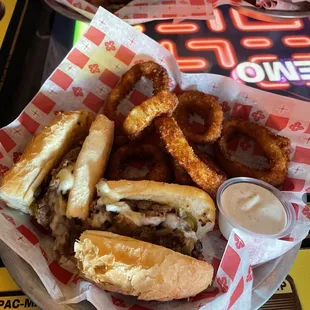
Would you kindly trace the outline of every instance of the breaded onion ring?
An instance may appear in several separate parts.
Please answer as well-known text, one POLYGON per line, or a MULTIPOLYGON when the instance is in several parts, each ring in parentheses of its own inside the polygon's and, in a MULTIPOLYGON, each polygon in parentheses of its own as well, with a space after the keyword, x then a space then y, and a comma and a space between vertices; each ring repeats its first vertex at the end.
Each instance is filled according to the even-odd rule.
POLYGON ((226 179, 225 175, 218 170, 211 161, 206 161, 204 162, 197 156, 192 148, 187 141, 182 131, 173 117, 160 117, 155 120, 155 124, 165 144, 167 150, 170 154, 188 173, 194 182, 201 188, 207 192, 210 196, 215 197, 218 188, 226 179))
POLYGON ((141 63, 135 65, 124 74, 121 79, 117 86, 112 90, 108 96, 104 110, 104 114, 111 120, 115 121, 115 126, 118 132, 122 132, 124 119, 123 115, 117 114, 117 107, 121 100, 125 98, 134 87, 136 83, 140 80, 143 75, 153 81, 153 87, 155 95, 161 91, 165 90, 169 90, 169 81, 168 74, 165 68, 158 64, 152 61, 147 62, 141 63))
POLYGON ((131 180, 151 180, 161 182, 170 182, 170 171, 165 154, 161 151, 155 146, 148 144, 143 144, 139 145, 133 144, 128 144, 123 146, 116 150, 116 152, 112 154, 109 163, 109 168, 107 174, 107 179, 112 180, 130 179, 131 180), (141 177, 134 177, 126 175, 126 169, 129 159, 138 159, 145 160, 148 164, 150 171, 145 175, 141 177))
MULTIPOLYGON (((183 167, 179 165, 177 161, 173 160, 173 166, 175 179, 177 184, 185 185, 189 185, 193 186, 195 184, 194 183, 190 176, 187 172, 183 167)), ((194 152, 198 157, 201 161, 208 165, 212 168, 219 174, 223 174, 223 172, 219 170, 219 169, 209 158, 206 154, 199 150, 197 146, 193 144, 189 144, 193 149, 194 152)))
POLYGON ((194 183, 189 175, 185 169, 175 160, 173 160, 173 168, 175 180, 176 183, 182 185, 193 185, 194 183))
POLYGON ((239 119, 233 119, 235 120, 230 120, 223 123, 223 129, 221 138, 217 141, 217 160, 224 171, 231 177, 238 176, 251 177, 259 179, 275 186, 281 185, 287 176, 288 170, 288 164, 289 160, 288 156, 288 152, 290 145, 290 141, 288 138, 276 135, 266 128, 257 124, 252 123, 248 121, 239 119), (234 159, 228 148, 228 143, 232 136, 237 133, 246 135, 259 143, 264 154, 268 160, 270 166, 268 169, 260 170, 248 166, 235 160, 234 159))
POLYGON ((189 90, 181 93, 178 97, 179 103, 175 111, 174 116, 182 130, 187 139, 192 142, 199 143, 213 143, 220 137, 221 133, 223 118, 223 112, 221 107, 213 96, 204 93, 196 90, 189 90), (204 119, 204 132, 201 134, 194 132, 191 126, 188 121, 188 117, 190 113, 196 113, 204 119))
POLYGON ((167 90, 162 90, 152 97, 146 100, 136 107, 132 109, 126 118, 123 124, 123 128, 125 133, 129 136, 129 138, 133 139, 140 135, 143 130, 150 125, 155 118, 161 115, 172 115, 178 103, 176 95, 167 90))

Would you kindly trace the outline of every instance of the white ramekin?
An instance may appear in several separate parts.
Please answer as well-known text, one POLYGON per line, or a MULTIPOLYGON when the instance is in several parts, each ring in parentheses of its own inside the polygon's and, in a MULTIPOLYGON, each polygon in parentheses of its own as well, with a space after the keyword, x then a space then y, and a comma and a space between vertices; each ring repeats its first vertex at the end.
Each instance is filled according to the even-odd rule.
POLYGON ((295 224, 296 218, 295 212, 293 207, 291 203, 287 201, 283 193, 276 188, 269 184, 265 182, 261 181, 257 179, 245 177, 235 177, 237 178, 232 178, 224 182, 217 191, 216 200, 219 211, 219 217, 218 221, 220 230, 224 237, 228 240, 231 232, 233 228, 239 229, 251 235, 262 238, 266 238, 277 239, 282 238, 290 234, 295 224), (229 215, 225 210, 222 205, 221 200, 222 193, 230 186, 239 183, 248 183, 255 184, 259 186, 263 187, 268 190, 272 193, 279 199, 282 204, 287 216, 287 221, 286 225, 283 230, 279 233, 275 234, 266 234, 256 233, 249 230, 243 227, 239 224, 232 218, 229 215))

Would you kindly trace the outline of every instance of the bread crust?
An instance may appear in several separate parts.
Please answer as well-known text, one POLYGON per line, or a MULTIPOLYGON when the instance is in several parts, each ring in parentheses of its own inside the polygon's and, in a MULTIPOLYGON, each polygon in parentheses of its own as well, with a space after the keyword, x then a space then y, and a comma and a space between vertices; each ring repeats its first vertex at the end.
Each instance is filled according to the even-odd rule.
POLYGON ((93 119, 93 114, 84 110, 78 111, 70 111, 57 114, 54 120, 52 121, 35 136, 30 141, 19 160, 3 178, 0 190, 0 198, 9 206, 31 214, 30 206, 34 199, 34 194, 46 177, 51 171, 60 161, 63 156, 78 142, 84 139, 88 132, 91 123, 93 119))
POLYGON ((80 238, 80 242, 75 242, 75 255, 78 267, 81 273, 84 278, 107 290, 124 294, 136 296, 142 300, 151 300, 166 301, 174 299, 181 299, 196 295, 208 287, 212 281, 213 273, 213 268, 210 264, 176 252, 166 248, 126 237, 107 232, 99 231, 85 231, 80 238))
POLYGON ((181 208, 196 218, 198 226, 197 232, 197 237, 200 239, 209 231, 213 229, 215 221, 215 214, 216 210, 215 205, 211 197, 207 193, 200 189, 194 187, 182 185, 151 181, 132 181, 128 180, 110 181, 101 180, 97 186, 97 190, 102 202, 105 203, 111 203, 120 201, 121 199, 140 200, 148 200, 168 205, 177 209, 181 208))
POLYGON ((77 217, 85 220, 89 214, 89 207, 96 190, 96 185, 100 179, 104 174, 108 159, 112 148, 114 136, 114 122, 109 120, 105 115, 98 115, 90 127, 89 134, 86 138, 77 159, 74 169, 74 184, 69 194, 66 214, 68 218, 77 217))

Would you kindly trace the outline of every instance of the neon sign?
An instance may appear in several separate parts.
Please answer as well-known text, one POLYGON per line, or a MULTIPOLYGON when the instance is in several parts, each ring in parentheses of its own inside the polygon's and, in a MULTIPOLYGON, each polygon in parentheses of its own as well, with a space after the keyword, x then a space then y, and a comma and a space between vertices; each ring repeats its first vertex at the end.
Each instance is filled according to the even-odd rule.
POLYGON ((235 79, 239 79, 247 83, 259 83, 263 81, 278 82, 282 82, 282 83, 287 81, 291 82, 310 81, 310 60, 288 60, 286 61, 277 61, 256 63, 254 62, 245 62, 238 64, 235 70, 235 79))

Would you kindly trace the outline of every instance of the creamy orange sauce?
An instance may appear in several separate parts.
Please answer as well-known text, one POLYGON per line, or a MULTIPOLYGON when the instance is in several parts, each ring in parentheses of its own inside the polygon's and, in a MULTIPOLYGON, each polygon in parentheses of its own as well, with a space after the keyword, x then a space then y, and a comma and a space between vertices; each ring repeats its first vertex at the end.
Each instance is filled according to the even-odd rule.
POLYGON ((221 201, 222 207, 233 220, 241 226, 253 232, 264 234, 276 234, 281 232, 285 228, 287 221, 287 216, 284 207, 278 198, 268 190, 255 184, 247 183, 236 183, 226 188, 221 197, 221 201))

